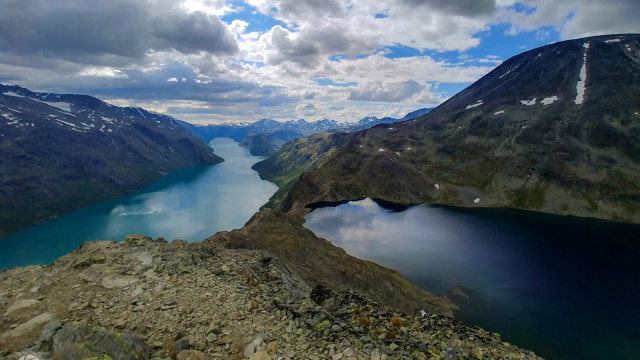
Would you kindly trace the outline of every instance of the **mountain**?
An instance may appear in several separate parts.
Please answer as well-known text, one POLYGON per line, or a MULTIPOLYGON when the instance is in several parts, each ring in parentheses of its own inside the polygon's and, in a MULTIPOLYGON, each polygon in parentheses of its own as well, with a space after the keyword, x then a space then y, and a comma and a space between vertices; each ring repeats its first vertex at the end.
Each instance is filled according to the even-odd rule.
POLYGON ((426 114, 430 111, 434 109, 435 108, 423 108, 409 113, 402 118, 402 120, 410 120, 426 114))
POLYGON ((223 124, 219 125, 196 125, 185 122, 180 123, 194 134, 194 135, 207 142, 215 138, 224 137, 228 137, 233 139, 238 142, 243 142, 247 136, 261 134, 267 134, 280 131, 288 131, 297 132, 305 136, 313 134, 332 130, 341 127, 341 124, 336 121, 327 119, 314 122, 308 122, 303 119, 281 122, 269 119, 262 119, 252 123, 223 124))
POLYGON ((640 223, 640 59, 640 34, 623 34, 564 41, 535 49, 510 58, 488 74, 426 115, 400 123, 379 125, 367 130, 347 135, 316 135, 288 143, 270 158, 254 166, 264 178, 275 181, 281 188, 269 205, 285 210, 301 209, 312 203, 341 201, 370 197, 408 204, 425 202, 468 207, 510 207, 560 214, 601 218, 640 223))
POLYGON ((325 119, 314 122, 308 122, 303 119, 280 122, 268 119, 264 119, 251 123, 212 125, 203 126, 184 122, 180 123, 204 142, 208 142, 217 137, 229 137, 249 148, 252 154, 258 156, 270 156, 280 149, 285 142, 297 138, 324 132, 351 132, 363 130, 382 123, 392 123, 413 118, 429 112, 433 108, 423 108, 408 114, 402 119, 387 117, 382 118, 372 117, 366 117, 354 123, 340 123, 334 120, 325 119))
POLYGON ((99 201, 117 197, 148 185, 167 173, 181 168, 213 164, 224 161, 171 117, 152 113, 140 108, 123 108, 110 105, 90 96, 38 93, 16 86, 0 85, 0 191, 0 237, 36 223, 99 201))
POLYGON ((263 156, 267 157, 275 153, 282 148, 285 143, 291 140, 305 136, 303 133, 292 130, 278 130, 273 132, 261 133, 247 136, 242 140, 241 145, 249 149, 250 153, 256 156, 263 156))

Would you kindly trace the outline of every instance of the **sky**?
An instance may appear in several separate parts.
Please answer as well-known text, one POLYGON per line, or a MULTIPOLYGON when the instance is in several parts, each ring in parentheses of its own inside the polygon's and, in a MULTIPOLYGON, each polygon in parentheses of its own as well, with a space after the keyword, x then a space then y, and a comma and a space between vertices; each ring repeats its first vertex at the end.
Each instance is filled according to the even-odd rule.
POLYGON ((367 116, 400 117, 413 110, 438 105, 489 72, 509 57, 530 49, 558 41, 602 34, 640 33, 640 0, 232 0, 0 0, 0 83, 20 85, 35 91, 88 94, 118 106, 137 106, 198 124, 256 121, 265 117, 281 121, 302 118, 311 121, 327 118, 344 122, 353 122, 367 116))

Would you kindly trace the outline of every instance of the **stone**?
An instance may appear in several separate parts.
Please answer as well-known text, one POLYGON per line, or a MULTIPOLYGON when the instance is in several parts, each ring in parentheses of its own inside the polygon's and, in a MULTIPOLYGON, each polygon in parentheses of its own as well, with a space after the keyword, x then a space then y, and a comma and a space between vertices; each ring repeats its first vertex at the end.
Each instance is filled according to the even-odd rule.
POLYGON ((277 348, 278 342, 276 341, 271 341, 267 346, 266 351, 270 354, 274 354, 277 352, 277 348))
POLYGON ((61 329, 63 324, 57 320, 52 320, 46 324, 44 328, 40 339, 40 343, 46 346, 50 347, 52 344, 53 337, 57 331, 61 329))
POLYGON ((114 325, 114 328, 119 329, 124 329, 126 326, 126 321, 123 319, 118 319, 114 325))
POLYGON ((177 356, 177 360, 206 360, 207 358, 205 354, 199 351, 195 350, 182 350, 177 356))
POLYGON ((378 349, 374 349, 371 353, 371 355, 370 359, 373 360, 381 360, 381 354, 379 350, 378 349))
POLYGON ((246 346, 244 350, 244 354, 245 358, 249 358, 255 353, 258 348, 264 344, 264 340, 262 336, 259 336, 256 338, 250 343, 246 346))
POLYGON ((101 285, 107 289, 114 288, 118 288, 128 286, 139 281, 135 277, 122 275, 109 275, 101 279, 101 285))
POLYGON ((90 303, 84 302, 81 303, 73 303, 69 305, 68 310, 70 312, 72 312, 84 310, 88 308, 90 303))
POLYGON ((221 333, 221 329, 218 326, 212 325, 207 329, 207 334, 211 334, 212 333, 218 335, 221 333))
POLYGON ((30 300, 19 300, 15 302, 5 311, 4 315, 5 317, 9 317, 15 313, 21 311, 26 310, 32 308, 36 306, 40 303, 40 301, 32 299, 28 299, 30 300))
POLYGON ((350 357, 354 356, 354 351, 350 348, 348 348, 343 351, 343 355, 346 357, 350 357))
MULTIPOLYGON (((56 354, 56 358, 65 359, 76 359, 107 358, 127 360, 136 360, 144 357, 146 353, 146 346, 143 340, 129 334, 124 334, 112 333, 101 327, 91 327, 81 322, 75 323, 65 323, 58 329, 52 337, 51 345, 50 349, 52 353, 56 354)), ((43 337, 40 342, 46 343, 43 337)))
POLYGON ((152 242, 152 238, 148 236, 141 234, 130 234, 125 237, 125 243, 131 246, 143 246, 147 244, 152 242))
POLYGON ((10 331, 9 335, 10 339, 14 339, 23 337, 27 336, 36 332, 40 333, 41 329, 50 321, 54 319, 54 315, 50 313, 43 313, 31 319, 24 323, 17 326, 17 327, 10 331))
POLYGON ((218 335, 215 334, 215 333, 211 333, 207 335, 207 341, 210 343, 216 342, 218 339, 218 335))
POLYGON ((265 351, 259 351, 250 356, 250 360, 271 360, 271 356, 265 351))
POLYGON ((178 304, 178 302, 174 299, 166 299, 163 301, 163 305, 166 306, 174 306, 178 304))
POLYGON ((218 340, 217 340, 216 344, 221 345, 229 344, 233 342, 233 339, 229 336, 224 336, 224 337, 218 340))
POLYGON ((181 338, 183 339, 179 339, 176 343, 176 353, 179 353, 183 351, 184 350, 188 350, 192 349, 192 347, 189 343, 189 339, 187 338, 181 338))
POLYGON ((142 286, 138 286, 132 293, 132 297, 137 297, 143 293, 144 291, 144 290, 142 286))

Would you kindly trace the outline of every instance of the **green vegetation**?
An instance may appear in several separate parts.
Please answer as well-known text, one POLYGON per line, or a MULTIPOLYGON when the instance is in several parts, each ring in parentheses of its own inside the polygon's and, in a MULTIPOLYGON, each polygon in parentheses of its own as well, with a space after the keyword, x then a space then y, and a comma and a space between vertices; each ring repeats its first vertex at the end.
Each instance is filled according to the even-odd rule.
POLYGON ((541 209, 545 204, 545 191, 544 187, 538 184, 533 188, 528 189, 524 186, 517 190, 515 194, 512 202, 512 206, 519 208, 528 209, 541 209))

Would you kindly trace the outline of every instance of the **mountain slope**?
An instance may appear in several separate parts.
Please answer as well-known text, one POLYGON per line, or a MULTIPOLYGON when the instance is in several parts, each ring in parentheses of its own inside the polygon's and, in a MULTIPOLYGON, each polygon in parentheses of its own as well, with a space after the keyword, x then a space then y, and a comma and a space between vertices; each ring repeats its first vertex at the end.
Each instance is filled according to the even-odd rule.
POLYGON ((285 143, 291 140, 305 136, 303 133, 291 130, 280 130, 269 133, 262 133, 248 136, 242 140, 241 145, 249 149, 250 153, 256 156, 261 156, 268 157, 280 150, 285 143))
MULTIPOLYGON (((285 199, 281 194, 271 202, 286 210, 322 201, 342 201, 369 196, 401 203, 429 202, 459 206, 515 207, 553 213, 595 217, 640 223, 640 74, 640 35, 628 34, 596 37, 556 43, 515 56, 434 110, 419 118, 391 125, 381 125, 352 135, 339 147, 326 152, 314 162, 323 166, 302 174, 285 199)), ((286 169, 290 174, 303 164, 304 155, 289 146, 268 160, 287 159, 269 173, 263 171, 264 164, 255 165, 269 179, 275 179, 286 169)), ((327 144, 336 141, 327 137, 327 144)))
POLYGON ((112 106, 90 96, 35 93, 21 87, 0 85, 0 204, 0 237, 30 225, 93 203, 122 195, 150 184, 166 173, 181 168, 219 163, 222 159, 213 154, 210 148, 194 137, 173 119, 167 116, 151 113, 139 108, 123 108, 112 106))

